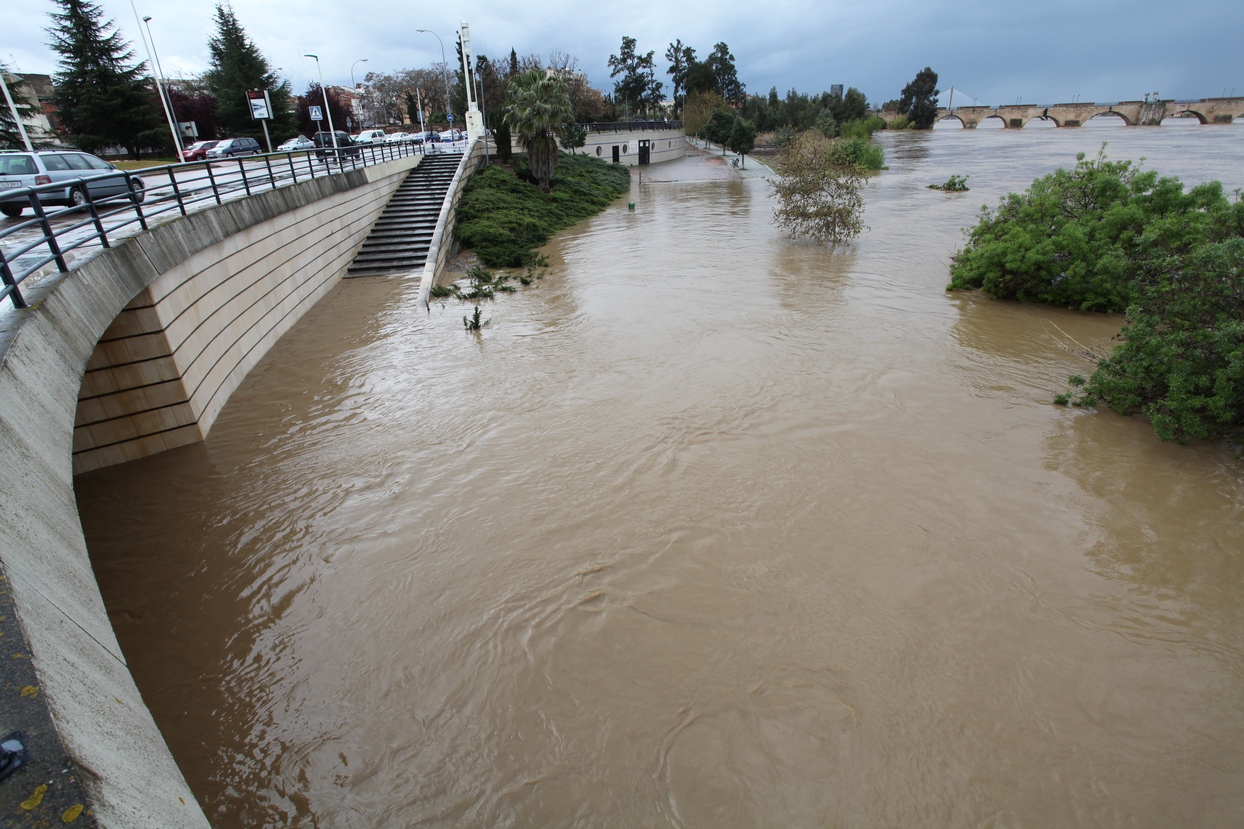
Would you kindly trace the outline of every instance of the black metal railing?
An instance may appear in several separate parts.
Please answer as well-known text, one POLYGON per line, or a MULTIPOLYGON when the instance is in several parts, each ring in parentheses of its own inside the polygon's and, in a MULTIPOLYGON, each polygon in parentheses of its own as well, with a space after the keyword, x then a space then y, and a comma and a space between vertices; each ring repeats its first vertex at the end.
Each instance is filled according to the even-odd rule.
POLYGON ((582 123, 578 125, 587 132, 646 131, 657 131, 683 129, 683 122, 679 120, 634 120, 632 121, 592 123, 582 123))
MULTIPOLYGON (((111 248, 112 242, 193 211, 282 186, 424 153, 425 147, 414 140, 308 150, 149 167, 139 173, 120 171, 3 192, 6 204, 31 209, 34 217, 0 225, 0 307, 7 298, 17 308, 28 307, 20 288, 22 281, 53 262, 61 273, 70 270, 67 254, 87 247, 111 248), (90 196, 90 181, 119 176, 125 176, 128 193, 99 199, 90 196), (83 196, 82 204, 52 209, 43 202, 51 195, 76 191, 83 196), (14 203, 14 197, 27 201, 14 203)), ((427 146, 427 152, 450 152, 446 145, 427 146)))

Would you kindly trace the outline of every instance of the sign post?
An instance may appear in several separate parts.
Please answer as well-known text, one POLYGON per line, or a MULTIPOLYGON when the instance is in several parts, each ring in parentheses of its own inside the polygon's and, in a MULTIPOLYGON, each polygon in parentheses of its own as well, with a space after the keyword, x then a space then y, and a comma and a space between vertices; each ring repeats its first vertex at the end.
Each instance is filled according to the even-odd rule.
POLYGON ((268 120, 272 119, 269 91, 265 90, 251 90, 246 93, 251 114, 253 120, 259 120, 262 125, 269 154, 273 151, 267 124, 268 120))

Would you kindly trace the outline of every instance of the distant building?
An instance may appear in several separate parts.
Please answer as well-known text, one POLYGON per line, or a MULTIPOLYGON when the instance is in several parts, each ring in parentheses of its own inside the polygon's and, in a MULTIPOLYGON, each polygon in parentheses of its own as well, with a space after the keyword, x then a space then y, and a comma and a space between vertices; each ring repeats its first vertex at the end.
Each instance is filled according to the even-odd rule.
POLYGON ((59 135, 60 125, 58 119, 58 110, 52 99, 54 90, 51 76, 31 73, 14 74, 6 71, 3 76, 16 103, 25 103, 36 107, 36 112, 30 117, 23 119, 23 124, 32 143, 62 145, 59 135))

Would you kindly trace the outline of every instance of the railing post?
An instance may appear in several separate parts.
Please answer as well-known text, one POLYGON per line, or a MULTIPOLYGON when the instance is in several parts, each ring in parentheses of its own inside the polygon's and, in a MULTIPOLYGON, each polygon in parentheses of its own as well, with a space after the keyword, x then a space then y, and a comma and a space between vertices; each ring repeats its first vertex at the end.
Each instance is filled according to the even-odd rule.
MULTIPOLYGON (((126 171, 126 177, 127 195, 134 209, 139 221, 140 225, 144 231, 149 230, 141 205, 134 190, 131 185, 132 179, 132 174, 126 171)), ((107 239, 104 236, 104 246, 108 247, 107 239)), ((170 170, 170 179, 171 177, 171 168, 170 170)))
POLYGON ((171 186, 177 201, 180 212, 183 217, 187 215, 186 208, 178 186, 175 179, 173 165, 167 167, 171 186))
POLYGON ((44 241, 48 246, 58 266, 59 272, 68 272, 67 264, 56 240, 44 209, 36 192, 31 192, 30 197, 31 206, 37 217, 44 232, 44 241))
MULTIPOLYGON (((98 210, 89 194, 87 187, 83 184, 82 189, 85 199, 85 204, 97 231, 96 235, 101 241, 102 246, 106 249, 111 247, 101 220, 99 214, 98 210)), ((129 182, 127 172, 127 191, 129 182)), ((129 194, 132 201, 132 190, 129 194)))
POLYGON ((276 189, 276 183, 272 168, 270 161, 270 157, 267 153, 263 155, 268 171, 271 189, 276 189))
POLYGON ((286 156, 290 166, 292 183, 296 184, 297 182, 296 166, 294 162, 293 153, 291 153, 286 156))
POLYGON ((28 306, 21 294, 20 289, 14 276, 9 266, 7 258, 1 248, 0 251, 0 281, 10 289, 8 295, 15 308, 21 309, 29 307, 28 306))
POLYGON ((251 192, 248 179, 247 178, 245 165, 242 156, 237 159, 239 165, 239 169, 241 174, 245 191, 248 196, 251 195, 251 192))
POLYGON ((212 169, 213 162, 209 161, 205 161, 205 167, 214 196, 217 202, 218 206, 224 204, 220 196, 219 189, 214 177, 212 169))

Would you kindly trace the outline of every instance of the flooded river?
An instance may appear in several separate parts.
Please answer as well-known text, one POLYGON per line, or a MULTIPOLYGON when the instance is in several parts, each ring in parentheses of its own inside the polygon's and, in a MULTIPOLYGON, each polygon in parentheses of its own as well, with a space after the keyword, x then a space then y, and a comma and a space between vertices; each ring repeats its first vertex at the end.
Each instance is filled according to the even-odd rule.
POLYGON ((80 508, 102 590, 136 679, 189 782, 216 827, 516 827, 1229 826, 1244 812, 1244 464, 1227 446, 1160 444, 1145 421, 1052 406, 1068 375, 1090 370, 1079 347, 1107 345, 1120 321, 945 292, 948 261, 980 207, 1109 140, 1109 153, 1184 179, 1244 187, 1244 128, 1159 128, 882 134, 890 168, 867 185, 867 230, 851 248, 833 252, 786 239, 771 224, 772 201, 763 179, 737 179, 703 155, 636 173, 630 197, 549 244, 546 279, 486 305, 483 333, 466 333, 456 300, 420 310, 412 280, 346 280, 283 338, 234 395, 205 443, 77 478, 80 508), (967 195, 927 190, 952 174, 969 175, 967 195))

